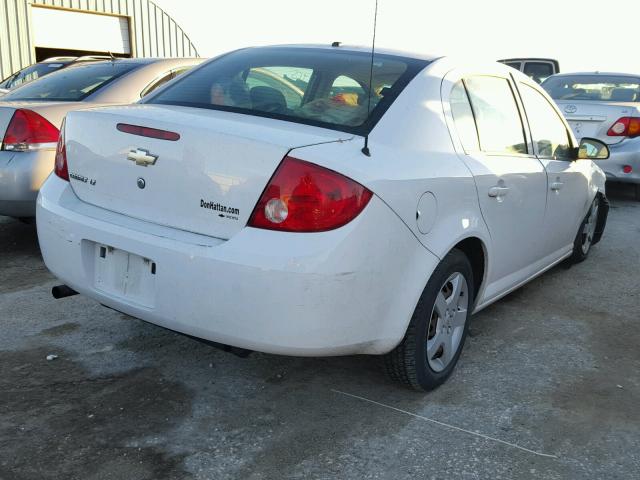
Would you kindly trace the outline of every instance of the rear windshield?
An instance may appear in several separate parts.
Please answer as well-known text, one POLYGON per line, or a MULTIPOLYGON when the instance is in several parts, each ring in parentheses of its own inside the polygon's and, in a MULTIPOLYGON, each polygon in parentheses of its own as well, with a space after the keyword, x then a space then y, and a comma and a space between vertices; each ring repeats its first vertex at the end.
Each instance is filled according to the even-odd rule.
POLYGON ((65 63, 49 62, 45 63, 38 63, 25 68, 14 74, 0 83, 0 88, 11 89, 15 88, 21 85, 37 79, 48 74, 56 71, 65 66, 65 63))
POLYGON ((406 85, 429 62, 391 55, 375 54, 373 65, 372 95, 369 103, 369 81, 371 65, 371 54, 360 52, 306 48, 281 48, 256 48, 237 51, 216 59, 187 74, 167 88, 146 99, 144 103, 185 106, 235 112, 319 126, 362 135, 367 134, 406 85))
POLYGON ((66 68, 33 82, 18 88, 2 97, 2 101, 80 101, 98 90, 117 78, 140 66, 132 63, 101 62, 70 67, 66 68))
POLYGON ((595 75, 569 75, 548 78, 542 85, 552 98, 559 100, 576 100, 622 102, 640 102, 640 78, 621 76, 595 75))

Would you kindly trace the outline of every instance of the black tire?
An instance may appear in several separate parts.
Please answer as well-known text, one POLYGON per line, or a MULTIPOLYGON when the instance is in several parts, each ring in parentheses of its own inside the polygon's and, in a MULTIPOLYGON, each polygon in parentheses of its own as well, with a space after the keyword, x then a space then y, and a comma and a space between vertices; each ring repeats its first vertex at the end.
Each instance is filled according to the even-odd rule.
POLYGON ((464 253, 454 249, 442 260, 433 273, 422 293, 403 339, 396 348, 384 356, 384 363, 387 374, 394 380, 416 390, 428 391, 434 389, 440 385, 451 375, 460 356, 468 332, 469 322, 475 296, 472 266, 464 253), (437 325, 432 325, 432 321, 436 308, 436 298, 444 289, 449 278, 457 273, 461 274, 466 282, 467 309, 461 336, 456 350, 448 364, 441 371, 437 371, 431 366, 427 356, 427 343, 428 337, 442 321, 436 318, 437 325))
POLYGON ((587 258, 592 246, 599 240, 599 237, 595 240, 598 224, 600 219, 599 214, 601 203, 600 195, 596 195, 585 217, 581 223, 575 238, 573 252, 570 258, 572 264, 576 264, 582 262, 587 258), (595 222, 594 229, 590 233, 585 231, 590 221, 595 222))

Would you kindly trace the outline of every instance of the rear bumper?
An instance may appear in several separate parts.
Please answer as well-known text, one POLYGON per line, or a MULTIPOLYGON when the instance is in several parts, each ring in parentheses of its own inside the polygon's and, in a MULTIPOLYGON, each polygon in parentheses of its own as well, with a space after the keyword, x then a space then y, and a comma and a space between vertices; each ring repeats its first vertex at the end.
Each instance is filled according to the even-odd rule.
POLYGON ((35 217, 36 199, 41 185, 53 169, 55 150, 40 150, 42 151, 18 152, 0 151, 0 215, 16 217, 35 217))
POLYGON ((610 155, 609 159, 595 162, 605 173, 608 180, 620 182, 640 183, 640 137, 627 139, 617 144, 609 145, 610 155), (624 173, 623 168, 628 165, 632 168, 632 173, 624 173))
POLYGON ((70 287, 112 308, 170 329, 216 342, 247 349, 279 354, 319 356, 353 354, 382 354, 394 348, 402 338, 421 292, 439 260, 424 248, 390 209, 376 196, 355 221, 337 230, 316 234, 293 234, 246 228, 227 241, 152 224, 94 207, 79 200, 68 183, 52 175, 42 188, 38 198, 37 223, 40 246, 47 267, 70 287), (150 259, 157 264, 154 292, 148 306, 139 305, 122 296, 115 296, 97 288, 94 278, 95 242, 150 259))

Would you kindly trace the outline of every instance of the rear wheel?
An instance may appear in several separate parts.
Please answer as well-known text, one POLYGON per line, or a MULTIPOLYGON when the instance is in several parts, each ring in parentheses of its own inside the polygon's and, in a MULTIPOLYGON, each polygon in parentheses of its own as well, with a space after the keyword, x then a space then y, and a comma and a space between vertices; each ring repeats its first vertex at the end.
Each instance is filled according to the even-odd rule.
POLYGON ((402 342, 392 351, 384 357, 385 367, 391 378, 417 390, 431 390, 443 383, 452 373, 461 353, 468 330, 468 322, 474 299, 472 267, 465 254, 458 250, 453 250, 442 261, 435 270, 421 296, 402 342))
POLYGON ((596 233, 600 203, 600 197, 596 196, 591 205, 591 206, 578 231, 574 243, 574 248, 572 258, 573 263, 578 263, 584 261, 587 257, 593 244, 596 233))

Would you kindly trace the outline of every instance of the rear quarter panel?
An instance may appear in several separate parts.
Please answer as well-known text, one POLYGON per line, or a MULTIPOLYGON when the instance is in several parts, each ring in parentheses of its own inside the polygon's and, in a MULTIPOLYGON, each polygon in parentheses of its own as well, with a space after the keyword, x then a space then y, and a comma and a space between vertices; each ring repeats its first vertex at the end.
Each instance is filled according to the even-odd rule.
MULTIPOLYGON (((450 67, 444 58, 431 64, 410 83, 385 114, 371 133, 369 143, 371 158, 361 152, 363 138, 355 137, 352 141, 308 147, 292 152, 293 156, 322 165, 342 173, 366 186, 389 206, 423 246, 441 259, 461 240, 471 237, 479 238, 487 246, 489 234, 479 209, 476 186, 471 173, 457 155, 453 146, 451 133, 445 120, 443 103, 440 96, 442 78, 450 67), (421 210, 421 216, 429 215, 428 228, 419 228, 417 214, 419 200, 429 191, 435 199, 426 203, 427 208, 421 210)), ((425 272, 425 285, 431 272, 425 272)))

